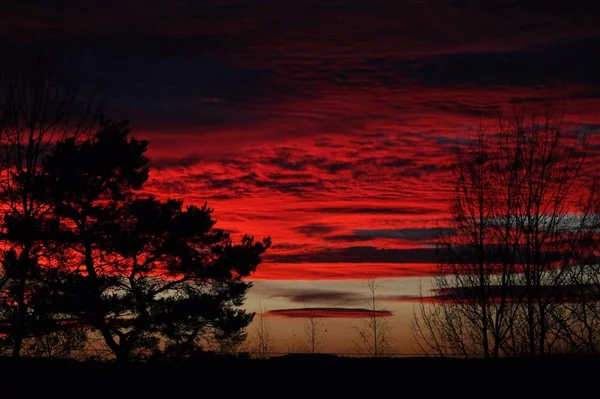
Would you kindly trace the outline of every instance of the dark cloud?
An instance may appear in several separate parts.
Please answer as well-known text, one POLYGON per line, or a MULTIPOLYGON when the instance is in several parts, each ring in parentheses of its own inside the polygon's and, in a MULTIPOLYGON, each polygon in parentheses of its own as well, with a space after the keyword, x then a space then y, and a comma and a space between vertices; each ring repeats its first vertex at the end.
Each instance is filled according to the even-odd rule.
POLYGON ((409 241, 419 241, 436 239, 441 233, 450 233, 449 229, 433 228, 405 228, 403 229, 358 229, 353 231, 354 235, 361 237, 384 238, 388 238, 399 239, 409 241))
POLYGON ((297 250, 302 249, 307 247, 307 245, 305 244, 288 243, 280 242, 275 242, 272 247, 277 249, 278 250, 297 250))
POLYGON ((105 53, 97 49, 95 51, 78 55, 72 65, 74 69, 78 68, 91 74, 83 81, 94 81, 101 85, 117 99, 125 95, 141 100, 163 101, 164 106, 175 100, 201 100, 195 105, 211 104, 213 112, 216 104, 251 98, 261 84, 268 72, 231 66, 219 61, 194 57, 158 58, 153 54, 138 54, 134 53, 116 54, 109 50, 105 53))
POLYGON ((314 317, 319 318, 367 318, 375 316, 376 317, 389 317, 393 315, 392 312, 384 310, 378 310, 374 311, 362 308, 299 308, 295 309, 280 309, 268 311, 265 315, 273 317, 300 318, 314 317))
POLYGON ((158 170, 164 169, 181 167, 186 168, 198 164, 201 159, 200 155, 196 154, 191 154, 181 158, 167 158, 151 159, 151 167, 158 170))
POLYGON ((590 134, 594 134, 600 132, 600 124, 580 124, 580 125, 576 127, 583 133, 590 134))
POLYGON ((192 193, 191 188, 186 185, 182 185, 181 182, 173 181, 152 181, 149 185, 152 189, 157 191, 166 196, 184 196, 192 193))
POLYGON ((343 207, 335 206, 323 207, 314 209, 314 211, 318 212, 338 214, 381 214, 404 215, 420 215, 440 212, 438 209, 425 207, 407 207, 403 206, 393 207, 381 206, 377 207, 369 206, 345 206, 343 207))
POLYGON ((433 298, 426 296, 422 297, 415 295, 395 295, 393 296, 379 296, 376 298, 380 301, 385 302, 414 302, 429 298, 433 298))
POLYGON ((408 158, 401 158, 394 156, 387 156, 380 160, 379 164, 384 167, 399 168, 404 168, 408 166, 415 166, 415 160, 408 158))
POLYGON ((480 86, 533 86, 552 83, 600 85, 600 77, 597 72, 600 67, 600 53, 594 49, 600 48, 600 37, 594 38, 580 39, 540 46, 535 46, 512 52, 492 52, 447 54, 409 62, 401 61, 395 64, 398 73, 412 81, 430 85, 449 85, 472 84, 480 86))
MULTIPOLYGON (((480 287, 474 286, 464 286, 462 287, 454 287, 439 289, 433 289, 430 295, 418 296, 420 295, 405 295, 383 296, 378 297, 378 300, 384 302, 412 302, 451 303, 478 302, 480 299, 481 291, 480 287)), ((574 284, 569 285, 555 286, 542 286, 537 290, 535 295, 546 300, 550 300, 564 303, 586 301, 594 302, 600 300, 600 290, 596 285, 574 284)), ((486 286, 486 295, 489 300, 493 302, 499 302, 503 299, 508 302, 522 302, 526 300, 527 296, 527 287, 523 285, 515 285, 505 288, 498 285, 486 286)))
POLYGON ((343 170, 352 170, 355 166, 353 163, 349 162, 333 162, 327 165, 326 164, 326 169, 331 173, 336 173, 343 170))
MULTIPOLYGON (((260 162, 275 166, 280 169, 298 172, 307 170, 311 167, 333 174, 343 171, 356 169, 356 162, 331 160, 328 157, 306 154, 303 150, 283 148, 278 150, 276 156, 269 158, 262 158, 260 162)), ((318 145, 318 139, 315 139, 315 145, 318 145)), ((343 144, 337 148, 344 148, 343 144)))
MULTIPOLYGON (((179 57, 162 59, 153 54, 139 54, 135 53, 115 54, 111 51, 103 52, 95 49, 88 53, 78 54, 71 63, 71 75, 86 84, 92 90, 108 99, 106 109, 111 115, 122 116, 131 119, 133 127, 174 128, 194 126, 220 126, 243 125, 257 121, 258 116, 250 110, 240 106, 239 102, 257 101, 265 78, 269 72, 233 67, 218 61, 183 56, 179 57)), ((203 130, 195 133, 202 134, 203 130)))
MULTIPOLYGON (((580 284, 581 285, 570 284, 572 285, 542 286, 536 289, 535 296, 562 302, 577 302, 583 299, 587 301, 596 301, 600 300, 600 291, 597 285, 590 284, 586 285, 580 284)), ((477 301, 481 293, 480 288, 475 286, 465 286, 461 287, 453 287, 435 290, 431 300, 439 302, 454 302, 477 301)), ((514 285, 506 288, 496 285, 486 287, 486 295, 492 301, 499 301, 504 297, 506 301, 515 302, 520 302, 526 300, 527 294, 527 287, 523 285, 514 285)))
POLYGON ((314 236, 318 236, 328 234, 333 232, 337 229, 331 225, 320 223, 313 223, 305 225, 299 226, 294 229, 298 232, 310 237, 314 236))
MULTIPOLYGON (((412 295, 380 296, 378 300, 384 302, 414 302, 441 303, 454 303, 477 302, 480 300, 481 291, 479 287, 463 286, 465 287, 453 287, 441 289, 433 289, 431 294, 422 296, 412 295)), ((545 300, 550 300, 564 303, 586 301, 594 302, 600 300, 600 291, 596 285, 573 285, 551 286, 543 286, 538 289, 536 295, 545 300)), ((500 302, 503 298, 507 302, 522 302, 526 300, 527 294, 527 287, 522 285, 516 285, 505 288, 496 285, 486 287, 486 296, 492 302, 500 302)))
POLYGON ((382 238, 385 239, 394 239, 415 242, 432 242, 442 233, 452 233, 452 230, 437 228, 405 228, 403 229, 359 229, 353 230, 353 234, 346 234, 332 235, 322 238, 326 241, 337 242, 367 242, 382 238))
MULTIPOLYGON (((175 172, 179 181, 198 190, 205 189, 218 191, 223 190, 220 194, 239 198, 250 195, 258 191, 269 192, 275 194, 282 193, 297 196, 305 196, 323 187, 325 182, 307 173, 284 173, 276 171, 261 173, 247 163, 234 163, 226 159, 218 164, 211 164, 212 168, 196 173, 192 170, 183 173, 175 172)), ((182 167, 195 166, 202 170, 202 165, 193 163, 194 157, 171 161, 158 161, 158 165, 164 169, 182 167)))
POLYGON ((305 171, 308 164, 309 166, 310 160, 306 159, 290 160, 289 157, 281 156, 276 156, 278 157, 271 158, 268 162, 273 165, 281 169, 285 170, 298 171, 305 171))
POLYGON ((259 188, 269 189, 270 191, 279 192, 287 194, 299 196, 308 195, 317 191, 323 187, 323 183, 318 181, 283 181, 283 182, 272 180, 255 179, 254 184, 259 188))
POLYGON ((349 305, 364 302, 364 296, 351 292, 312 289, 302 289, 298 290, 287 290, 275 293, 270 297, 279 298, 284 298, 290 301, 303 304, 320 303, 325 303, 339 305, 349 305))
POLYGON ((468 139, 457 137, 453 138, 449 137, 445 137, 441 136, 443 137, 437 137, 435 142, 439 145, 458 145, 467 144, 469 143, 468 139))
POLYGON ((465 115, 471 117, 484 118, 497 117, 500 113, 501 109, 498 105, 488 104, 460 104, 445 102, 433 102, 429 104, 437 111, 447 114, 465 115))
POLYGON ((307 253, 271 255, 267 257, 271 262, 286 263, 435 263, 437 260, 435 249, 431 248, 391 249, 381 249, 371 246, 353 246, 355 247, 326 249, 317 250, 307 253))
POLYGON ((366 242, 375 240, 378 237, 370 236, 363 236, 352 234, 342 234, 338 235, 331 235, 322 238, 326 241, 337 242, 366 242))
MULTIPOLYGON (((468 245, 457 245, 453 247, 453 251, 439 251, 433 245, 429 247, 409 248, 380 248, 373 246, 353 246, 341 248, 321 248, 310 251, 305 251, 300 253, 272 254, 264 257, 271 262, 278 263, 358 263, 407 264, 431 264, 442 263, 448 265, 463 264, 459 269, 468 274, 476 262, 477 257, 472 247, 468 245)), ((504 250, 501 246, 497 246, 493 244, 486 244, 486 251, 487 261, 500 266, 505 259, 504 250)), ((563 257, 559 251, 544 252, 544 261, 550 265, 559 263, 563 257)))
MULTIPOLYGON (((7 22, 0 29, 8 45, 22 49, 25 43, 52 42, 72 59, 71 74, 91 83, 109 99, 112 110, 133 119, 136 127, 172 127, 249 125, 268 118, 286 117, 291 121, 297 118, 320 127, 317 131, 339 130, 342 125, 364 128, 365 113, 372 119, 389 119, 384 110, 372 111, 359 106, 360 114, 334 101, 319 110, 303 111, 301 101, 317 99, 336 90, 406 87, 410 85, 533 86, 547 83, 598 85, 600 28, 595 17, 599 11, 598 5, 588 1, 550 7, 544 2, 486 1, 484 5, 453 0, 381 2, 363 0, 348 2, 321 2, 314 0, 266 3, 247 0, 223 1, 168 1, 112 0, 96 3, 61 0, 60 4, 34 1, 3 5, 1 10, 7 22), (281 109, 288 101, 295 104, 294 108, 281 109), (106 19, 111 19, 111 30, 106 29, 106 19)), ((492 115, 493 106, 468 102, 460 104, 426 101, 439 111, 475 116, 492 115)), ((346 167, 341 163, 328 165, 332 172, 346 167)), ((290 127, 296 135, 307 129, 290 127)), ((194 134, 206 134, 205 130, 194 130, 194 134)), ((384 103, 391 103, 384 94, 384 103)))
MULTIPOLYGON (((197 36, 195 44, 182 48, 176 39, 161 36, 141 37, 128 35, 121 38, 104 37, 100 39, 83 38, 76 40, 59 39, 46 47, 56 48, 58 62, 62 72, 71 81, 99 98, 106 99, 105 112, 117 119, 126 118, 131 120, 131 126, 136 129, 182 129, 200 126, 208 127, 239 126, 258 122, 258 115, 243 104, 274 101, 267 96, 266 83, 273 71, 232 65, 226 61, 209 56, 202 46, 207 39, 197 36), (163 48, 169 48, 172 53, 161 53, 163 48)), ((8 43, 4 48, 16 47, 14 51, 7 51, 0 56, 19 59, 35 50, 40 43, 35 43, 30 46, 8 43)), ((194 129, 194 135, 211 134, 205 129, 194 129)))
POLYGON ((235 179, 225 178, 227 179, 212 179, 210 182, 212 188, 216 189, 231 188, 235 183, 235 179))
POLYGON ((307 173, 285 173, 274 172, 266 174, 269 179, 277 181, 296 180, 307 180, 309 181, 314 179, 314 175, 307 173))
POLYGON ((319 148, 341 149, 345 147, 345 145, 337 142, 332 141, 331 138, 327 137, 318 137, 316 138, 315 139, 315 146, 319 148))

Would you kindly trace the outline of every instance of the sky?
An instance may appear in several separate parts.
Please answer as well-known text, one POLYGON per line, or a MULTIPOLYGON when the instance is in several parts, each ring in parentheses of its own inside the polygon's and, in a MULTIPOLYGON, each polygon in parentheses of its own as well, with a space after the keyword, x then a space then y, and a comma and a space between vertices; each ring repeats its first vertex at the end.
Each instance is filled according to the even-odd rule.
POLYGON ((474 132, 478 125, 517 105, 536 106, 551 104, 564 110, 566 120, 592 132, 599 130, 600 78, 600 5, 599 1, 435 0, 346 1, 336 0, 151 0, 26 0, 1 3, 0 44, 8 50, 49 44, 69 57, 69 74, 107 102, 107 114, 114 119, 129 118, 134 136, 150 140, 148 153, 153 168, 146 190, 159 196, 183 198, 189 204, 209 203, 220 227, 238 235, 271 236, 273 245, 253 278, 254 285, 245 306, 253 312, 262 307, 269 316, 276 349, 284 351, 292 338, 302 340, 306 321, 296 309, 317 308, 327 328, 325 351, 352 352, 355 329, 361 325, 368 278, 378 278, 380 305, 388 311, 395 353, 412 353, 409 324, 419 281, 427 292, 429 271, 435 260, 432 243, 448 212, 448 170, 452 146, 474 132))

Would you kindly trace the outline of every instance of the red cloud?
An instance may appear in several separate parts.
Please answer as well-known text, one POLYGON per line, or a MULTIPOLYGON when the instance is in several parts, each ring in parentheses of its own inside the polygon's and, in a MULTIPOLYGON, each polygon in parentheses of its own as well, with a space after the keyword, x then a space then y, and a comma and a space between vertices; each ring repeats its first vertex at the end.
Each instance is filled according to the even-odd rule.
POLYGON ((252 280, 324 280, 328 279, 341 280, 365 280, 373 278, 413 277, 426 276, 430 276, 434 265, 428 264, 363 264, 341 263, 321 263, 287 264, 263 263, 251 277, 252 280))

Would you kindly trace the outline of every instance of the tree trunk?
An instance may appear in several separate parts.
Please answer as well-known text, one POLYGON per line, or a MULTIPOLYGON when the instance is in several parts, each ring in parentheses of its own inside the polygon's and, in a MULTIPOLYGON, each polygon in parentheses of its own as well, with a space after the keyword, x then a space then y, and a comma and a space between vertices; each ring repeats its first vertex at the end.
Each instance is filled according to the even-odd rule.
POLYGON ((17 300, 17 316, 13 326, 13 337, 12 358, 19 358, 20 356, 24 334, 26 312, 25 295, 25 290, 26 280, 24 276, 21 276, 18 287, 17 300))
POLYGON ((17 313, 15 321, 13 325, 13 337, 12 358, 19 358, 25 333, 26 322, 27 306, 25 299, 25 294, 29 272, 30 263, 29 254, 31 250, 31 244, 26 244, 18 258, 19 278, 17 296, 17 313))
POLYGON ((539 352, 538 350, 539 355, 544 355, 545 351, 546 327, 546 315, 544 307, 542 304, 539 304, 539 319, 540 325, 539 348, 539 352))
POLYGON ((480 267, 480 276, 481 300, 482 322, 482 326, 483 350, 485 359, 489 359, 490 355, 489 352, 488 327, 488 323, 487 300, 485 290, 485 284, 483 272, 483 267, 480 267))
POLYGON ((119 348, 115 353, 116 357, 116 362, 119 364, 125 364, 129 362, 131 357, 131 354, 129 348, 125 345, 121 344, 120 343, 119 348))
POLYGON ((527 309, 528 315, 528 323, 529 345, 529 355, 534 357, 536 353, 535 332, 535 328, 534 307, 532 301, 528 299, 527 309))
POLYGON ((115 355, 118 363, 125 363, 129 361, 130 354, 129 348, 122 344, 121 342, 117 343, 105 321, 105 317, 101 297, 101 293, 98 287, 98 276, 96 272, 93 258, 92 247, 89 243, 84 244, 85 254, 84 260, 89 281, 91 282, 93 291, 92 296, 93 296, 92 301, 94 305, 94 309, 92 311, 92 319, 96 327, 101 333, 106 343, 115 355))

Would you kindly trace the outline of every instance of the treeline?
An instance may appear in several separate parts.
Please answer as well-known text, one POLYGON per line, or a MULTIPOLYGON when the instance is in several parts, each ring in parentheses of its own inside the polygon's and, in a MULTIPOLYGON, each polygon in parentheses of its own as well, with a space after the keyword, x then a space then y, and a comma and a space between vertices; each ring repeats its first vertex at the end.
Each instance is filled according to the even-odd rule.
POLYGON ((254 272, 271 240, 255 241, 252 236, 244 236, 240 243, 234 243, 228 233, 216 227, 210 207, 185 206, 179 199, 162 200, 142 193, 151 167, 145 153, 149 144, 132 136, 126 121, 115 122, 103 116, 96 104, 65 84, 50 57, 40 56, 35 59, 27 59, 3 74, 0 89, 0 247, 2 254, 0 265, 0 352, 14 356, 67 356, 92 346, 105 348, 120 362, 140 355, 171 356, 180 357, 193 352, 207 341, 225 346, 245 338, 245 329, 254 315, 240 309, 250 284, 242 279, 254 272))
POLYGON ((446 229, 437 242, 439 261, 433 281, 433 298, 424 294, 415 312, 412 325, 415 341, 423 350, 443 355, 482 356, 487 358, 505 356, 530 356, 557 353, 597 354, 600 350, 600 201, 598 187, 597 145, 588 130, 566 123, 558 113, 551 110, 536 111, 521 108, 490 126, 482 126, 477 135, 467 142, 457 144, 449 171, 453 193, 449 198, 450 217, 446 229))

